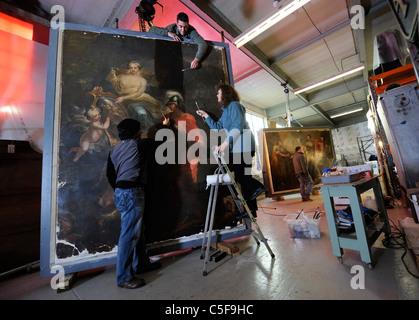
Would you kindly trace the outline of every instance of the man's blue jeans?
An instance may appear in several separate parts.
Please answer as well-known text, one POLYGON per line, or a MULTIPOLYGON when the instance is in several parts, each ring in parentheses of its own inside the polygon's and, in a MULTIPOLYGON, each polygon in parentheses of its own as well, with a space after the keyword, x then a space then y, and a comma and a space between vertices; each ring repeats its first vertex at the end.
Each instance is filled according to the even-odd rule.
POLYGON ((115 205, 121 215, 121 229, 118 243, 117 260, 117 269, 116 273, 117 277, 117 284, 122 284, 132 279, 137 271, 140 264, 145 264, 148 259, 146 251, 146 242, 144 237, 143 226, 144 198, 144 191, 140 188, 136 188, 126 189, 116 188, 114 194, 115 205))

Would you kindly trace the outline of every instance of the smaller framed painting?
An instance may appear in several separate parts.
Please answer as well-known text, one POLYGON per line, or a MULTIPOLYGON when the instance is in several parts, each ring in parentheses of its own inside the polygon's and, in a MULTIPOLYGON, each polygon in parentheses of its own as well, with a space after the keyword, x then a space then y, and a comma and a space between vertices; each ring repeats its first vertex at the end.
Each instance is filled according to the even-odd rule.
POLYGON ((296 177, 293 165, 292 159, 295 153, 295 147, 300 146, 303 150, 309 172, 315 185, 321 182, 320 178, 323 170, 331 166, 335 157, 335 153, 330 128, 299 128, 297 129, 287 128, 281 129, 263 129, 264 180, 266 188, 267 196, 280 196, 299 192, 299 183, 296 177))

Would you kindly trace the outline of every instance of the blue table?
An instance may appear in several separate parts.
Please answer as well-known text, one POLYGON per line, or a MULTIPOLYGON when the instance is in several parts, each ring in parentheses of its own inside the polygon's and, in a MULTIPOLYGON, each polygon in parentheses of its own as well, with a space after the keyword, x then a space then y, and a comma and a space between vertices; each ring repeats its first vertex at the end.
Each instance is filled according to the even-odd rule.
POLYGON ((390 233, 390 228, 379 181, 379 175, 374 177, 361 179, 350 183, 334 184, 324 184, 320 185, 323 198, 333 252, 342 263, 343 248, 348 249, 355 250, 360 252, 361 260, 367 263, 369 269, 373 269, 371 257, 371 247, 383 231, 387 237, 390 233), (352 212, 355 230, 355 233, 343 233, 337 226, 337 221, 336 210, 333 197, 348 197, 352 212), (361 194, 371 189, 373 189, 377 206, 378 216, 371 225, 366 226, 362 211, 361 194))

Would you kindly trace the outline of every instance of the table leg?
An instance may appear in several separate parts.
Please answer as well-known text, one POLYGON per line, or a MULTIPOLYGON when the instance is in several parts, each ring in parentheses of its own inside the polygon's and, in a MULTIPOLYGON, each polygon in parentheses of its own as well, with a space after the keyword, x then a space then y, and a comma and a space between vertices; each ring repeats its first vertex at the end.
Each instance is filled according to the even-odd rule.
POLYGON ((367 237, 366 228, 363 215, 360 197, 355 188, 351 188, 348 192, 354 224, 356 233, 357 241, 357 245, 359 249, 361 257, 361 260, 368 264, 372 263, 371 262, 371 252, 368 239, 367 237))
MULTIPOLYGON (((338 230, 335 219, 335 211, 329 191, 328 187, 322 187, 322 193, 327 221, 329 228, 329 236, 330 236, 333 253, 336 256, 340 258, 343 254, 343 249, 340 247, 338 235, 338 230)), ((339 259, 341 262, 343 260, 339 259)))

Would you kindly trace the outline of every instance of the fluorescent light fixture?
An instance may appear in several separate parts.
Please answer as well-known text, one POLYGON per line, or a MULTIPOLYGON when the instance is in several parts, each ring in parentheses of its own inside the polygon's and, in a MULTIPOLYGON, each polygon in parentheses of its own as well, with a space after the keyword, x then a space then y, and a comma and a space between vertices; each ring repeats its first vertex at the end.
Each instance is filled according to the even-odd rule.
POLYGON ((349 114, 358 112, 363 110, 363 108, 359 108, 355 109, 347 111, 334 115, 330 116, 330 118, 335 118, 347 115, 349 114))
POLYGON ((309 90, 315 88, 333 81, 344 77, 364 69, 365 68, 364 64, 359 64, 347 70, 345 70, 337 74, 324 79, 304 87, 298 88, 294 90, 294 94, 298 94, 309 90))
POLYGON ((270 14, 266 17, 261 20, 254 26, 250 28, 234 39, 233 42, 238 49, 240 47, 274 25, 306 4, 312 0, 288 0, 280 9, 276 9, 270 14))

